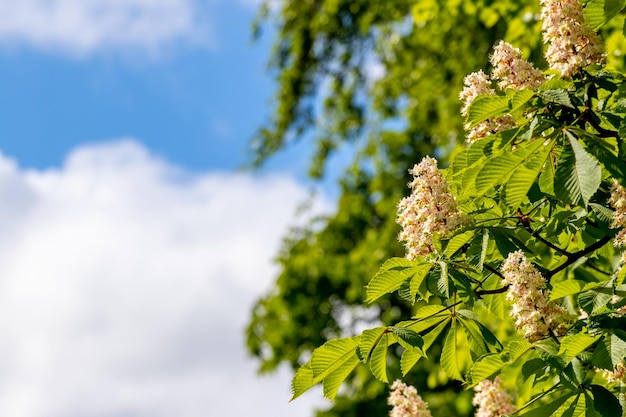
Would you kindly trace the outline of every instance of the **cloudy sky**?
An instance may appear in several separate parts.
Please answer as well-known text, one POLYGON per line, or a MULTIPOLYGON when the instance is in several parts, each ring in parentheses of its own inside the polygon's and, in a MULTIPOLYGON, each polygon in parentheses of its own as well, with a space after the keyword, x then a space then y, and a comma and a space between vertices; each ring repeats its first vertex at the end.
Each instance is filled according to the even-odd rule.
MULTIPOLYGON (((259 172, 237 171, 246 161, 246 145, 256 127, 268 118, 272 84, 265 67, 271 42, 269 35, 253 45, 249 28, 255 12, 256 0, 0 0, 0 222, 0 415, 8 417, 103 417, 310 416, 312 404, 323 404, 318 390, 288 405, 290 376, 286 369, 269 377, 255 378, 255 364, 245 353, 242 332, 253 300, 268 289, 277 270, 272 261, 287 225, 297 221, 296 208, 307 199, 312 185, 305 180, 306 147, 295 148, 278 156, 259 172)), ((316 200, 314 211, 329 210, 333 202, 325 187, 316 200)))

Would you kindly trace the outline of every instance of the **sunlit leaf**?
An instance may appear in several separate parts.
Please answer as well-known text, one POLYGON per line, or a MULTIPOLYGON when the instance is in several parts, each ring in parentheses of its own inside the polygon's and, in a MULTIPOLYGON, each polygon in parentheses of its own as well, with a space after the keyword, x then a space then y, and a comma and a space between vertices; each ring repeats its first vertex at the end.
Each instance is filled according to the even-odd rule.
POLYGON ((601 168, 599 162, 582 147, 576 138, 569 132, 565 130, 565 135, 567 140, 564 151, 558 164, 555 175, 555 191, 557 196, 567 202, 573 204, 586 206, 599 187, 601 182, 601 168))

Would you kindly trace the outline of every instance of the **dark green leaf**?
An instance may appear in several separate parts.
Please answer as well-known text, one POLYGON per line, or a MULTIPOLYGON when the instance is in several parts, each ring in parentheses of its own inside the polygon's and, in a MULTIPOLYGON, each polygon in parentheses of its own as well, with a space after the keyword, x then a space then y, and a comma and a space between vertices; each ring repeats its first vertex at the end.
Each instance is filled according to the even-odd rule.
POLYGON ((523 364, 521 369, 524 380, 526 380, 533 375, 538 374, 544 374, 543 369, 548 365, 545 361, 539 358, 533 358, 523 364))
POLYGON ((570 108, 574 108, 571 101, 570 97, 565 89, 556 89, 550 90, 541 91, 538 93, 540 97, 549 102, 553 102, 570 108))
POLYGON ((622 417, 622 407, 619 401, 612 393, 602 386, 593 384, 590 388, 593 395, 593 405, 594 407, 602 417, 622 417))
POLYGON ((392 329, 393 334, 406 343, 412 347, 421 348, 423 347, 424 342, 421 336, 416 332, 408 328, 404 327, 394 326, 392 329))

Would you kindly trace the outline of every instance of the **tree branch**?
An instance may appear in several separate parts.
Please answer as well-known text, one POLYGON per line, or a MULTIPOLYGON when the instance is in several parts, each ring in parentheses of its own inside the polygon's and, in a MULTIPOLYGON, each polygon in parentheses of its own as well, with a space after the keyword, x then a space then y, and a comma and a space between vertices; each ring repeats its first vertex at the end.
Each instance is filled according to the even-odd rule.
POLYGON ((591 253, 600 248, 610 241, 612 237, 610 236, 606 236, 601 239, 595 243, 584 249, 574 253, 569 256, 565 262, 553 270, 550 271, 545 274, 546 279, 550 280, 549 279, 575 262, 579 259, 591 253))
POLYGON ((504 293, 509 289, 509 285, 506 285, 506 286, 499 288, 491 290, 481 290, 475 291, 476 296, 480 299, 485 295, 499 294, 504 293))

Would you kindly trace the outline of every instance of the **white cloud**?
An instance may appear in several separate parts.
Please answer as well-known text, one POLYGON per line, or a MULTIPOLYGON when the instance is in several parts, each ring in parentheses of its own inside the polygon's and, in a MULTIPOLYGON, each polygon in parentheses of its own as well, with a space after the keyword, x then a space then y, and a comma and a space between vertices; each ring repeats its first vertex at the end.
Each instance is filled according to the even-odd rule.
POLYGON ((102 417, 309 416, 312 402, 320 402, 319 392, 287 405, 289 372, 269 378, 254 379, 254 363, 245 356, 242 331, 253 299, 269 286, 276 268, 269 262, 278 249, 280 238, 307 192, 289 178, 210 173, 190 174, 155 157, 134 141, 123 141, 76 149, 59 170, 25 171, 0 153, 0 262, 0 415, 7 417, 102 417))
POLYGON ((6 45, 24 44, 44 49, 60 50, 77 55, 83 55, 110 48, 137 49, 154 54, 158 53, 163 47, 178 41, 197 43, 206 43, 210 41, 207 31, 208 25, 200 20, 195 0, 0 0, 0 41, 6 45))

